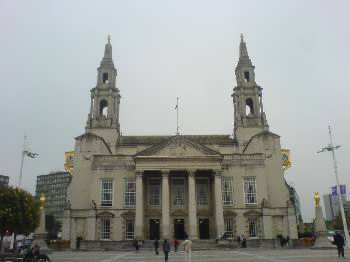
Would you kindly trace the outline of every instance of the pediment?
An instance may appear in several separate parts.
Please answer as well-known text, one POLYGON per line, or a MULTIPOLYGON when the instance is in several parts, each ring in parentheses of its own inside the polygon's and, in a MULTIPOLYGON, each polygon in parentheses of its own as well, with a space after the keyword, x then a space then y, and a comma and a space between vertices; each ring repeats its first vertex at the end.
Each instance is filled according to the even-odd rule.
POLYGON ((177 136, 172 137, 165 141, 159 144, 150 147, 138 153, 136 156, 156 156, 161 157, 159 156, 172 157, 196 157, 215 156, 219 156, 220 153, 207 147, 195 142, 188 139, 182 136, 177 135, 177 136))

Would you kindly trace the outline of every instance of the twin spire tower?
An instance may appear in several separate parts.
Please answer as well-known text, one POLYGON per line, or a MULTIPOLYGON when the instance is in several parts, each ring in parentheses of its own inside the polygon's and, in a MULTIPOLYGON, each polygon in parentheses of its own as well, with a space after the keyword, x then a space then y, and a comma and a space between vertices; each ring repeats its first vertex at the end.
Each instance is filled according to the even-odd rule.
MULTIPOLYGON (((112 54, 112 48, 110 36, 108 36, 108 40, 106 44, 103 58, 97 70, 97 84, 91 91, 91 104, 86 127, 86 132, 90 132, 95 134, 104 138, 109 145, 117 145, 120 135, 119 112, 120 100, 121 96, 116 84, 117 70, 114 65, 112 54)), ((235 70, 237 85, 233 90, 232 96, 234 107, 234 135, 238 143, 245 143, 251 136, 264 130, 268 130, 268 126, 265 113, 263 109, 262 96, 262 88, 255 83, 255 68, 249 57, 245 41, 241 33, 241 40, 239 48, 239 60, 235 70)))

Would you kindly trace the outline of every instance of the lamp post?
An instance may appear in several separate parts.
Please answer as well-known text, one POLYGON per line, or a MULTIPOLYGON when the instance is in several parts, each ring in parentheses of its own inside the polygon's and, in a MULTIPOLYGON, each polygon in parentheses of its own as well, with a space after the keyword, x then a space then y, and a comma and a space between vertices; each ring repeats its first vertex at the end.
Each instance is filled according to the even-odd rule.
POLYGON ((349 234, 347 223, 344 210, 343 201, 341 196, 339 179, 338 174, 338 167, 335 154, 335 150, 341 147, 339 146, 341 145, 334 146, 333 141, 331 126, 328 126, 330 141, 330 142, 327 146, 320 149, 317 153, 325 152, 326 151, 330 151, 332 154, 333 163, 335 178, 336 176, 338 202, 339 200, 341 214, 343 225, 346 241, 346 248, 350 248, 349 244, 350 239, 349 234))

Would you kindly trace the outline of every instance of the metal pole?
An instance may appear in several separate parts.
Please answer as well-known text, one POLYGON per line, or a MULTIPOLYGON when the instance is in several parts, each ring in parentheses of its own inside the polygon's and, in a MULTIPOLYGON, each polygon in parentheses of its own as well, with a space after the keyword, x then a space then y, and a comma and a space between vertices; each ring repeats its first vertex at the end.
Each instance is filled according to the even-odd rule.
POLYGON ((179 135, 179 108, 177 107, 179 107, 178 103, 179 101, 179 97, 177 97, 177 102, 176 106, 177 112, 177 128, 176 135, 179 135))
POLYGON ((349 243, 350 238, 345 214, 344 210, 343 201, 341 196, 339 179, 338 174, 338 168, 335 153, 335 148, 333 144, 333 140, 332 135, 331 126, 328 126, 330 139, 330 146, 332 154, 334 170, 334 172, 336 179, 337 187, 337 191, 338 199, 340 204, 340 208, 343 225, 346 241, 346 247, 349 248, 350 248, 349 243))
POLYGON ((22 151, 21 162, 20 169, 20 173, 18 183, 18 187, 22 186, 21 185, 22 177, 23 170, 24 158, 25 154, 24 150, 25 151, 26 135, 25 134, 24 139, 22 151))

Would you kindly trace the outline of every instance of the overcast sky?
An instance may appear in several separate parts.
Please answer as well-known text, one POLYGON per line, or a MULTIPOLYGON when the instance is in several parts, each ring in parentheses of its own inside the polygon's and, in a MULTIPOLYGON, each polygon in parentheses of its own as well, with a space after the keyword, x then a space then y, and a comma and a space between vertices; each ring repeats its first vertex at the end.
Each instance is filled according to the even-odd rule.
POLYGON ((238 58, 239 34, 244 32, 249 54, 255 66, 256 82, 263 87, 264 107, 271 131, 281 135, 281 145, 292 150, 293 167, 286 172, 286 179, 295 186, 301 198, 303 216, 308 221, 314 216, 313 201, 313 192, 327 193, 335 182, 330 153, 316 154, 317 150, 328 143, 327 124, 333 125, 336 142, 343 146, 337 153, 341 182, 350 185, 349 167, 350 138, 349 105, 350 34, 349 1, 252 1, 188 1, 183 0, 169 1, 162 0, 132 1, 12 1, 0 0, 0 48, 1 112, 0 173, 9 176, 11 185, 18 182, 23 134, 27 134, 31 150, 40 154, 38 159, 26 159, 24 164, 23 187, 33 193, 36 176, 56 170, 63 170, 64 152, 74 148, 74 137, 83 134, 89 108, 90 98, 89 91, 96 83, 96 70, 102 57, 108 33, 112 35, 113 55, 118 74, 117 84, 122 96, 120 116, 121 131, 125 135, 173 135, 176 130, 176 115, 174 108, 176 97, 180 97, 180 121, 182 134, 233 134, 233 104, 230 96, 235 85, 234 68, 238 58))

